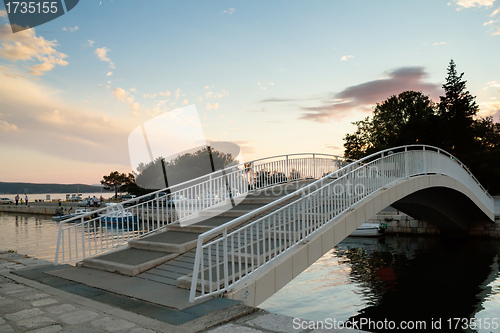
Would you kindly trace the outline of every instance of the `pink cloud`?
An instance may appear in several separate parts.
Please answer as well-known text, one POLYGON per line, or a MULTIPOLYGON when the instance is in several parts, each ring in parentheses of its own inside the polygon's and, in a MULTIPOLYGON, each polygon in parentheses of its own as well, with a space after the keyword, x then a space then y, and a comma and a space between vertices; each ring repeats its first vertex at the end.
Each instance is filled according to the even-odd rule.
POLYGON ((369 111, 377 103, 381 102, 393 95, 397 95, 402 92, 407 90, 420 91, 425 94, 430 96, 431 100, 438 100, 442 91, 439 84, 429 83, 423 81, 427 75, 422 67, 402 67, 387 73, 387 77, 371 81, 348 87, 324 101, 322 105, 310 107, 302 107, 303 114, 300 119, 312 120, 320 122, 327 122, 333 119, 340 119, 346 116, 355 110, 369 111))

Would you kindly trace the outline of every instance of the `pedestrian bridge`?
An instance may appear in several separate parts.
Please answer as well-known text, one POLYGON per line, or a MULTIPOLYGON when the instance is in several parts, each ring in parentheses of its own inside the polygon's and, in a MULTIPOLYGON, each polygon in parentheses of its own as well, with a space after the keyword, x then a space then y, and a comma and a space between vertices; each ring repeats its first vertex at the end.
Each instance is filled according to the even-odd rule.
POLYGON ((176 274, 166 273, 161 279, 182 288, 189 288, 191 302, 221 295, 243 301, 249 305, 258 305, 271 296, 376 213, 391 205, 412 216, 432 223, 444 233, 467 233, 470 226, 476 223, 493 223, 495 218, 494 200, 460 161, 441 149, 429 146, 411 145, 383 151, 356 161, 326 154, 298 154, 273 157, 233 166, 200 178, 169 188, 170 196, 161 196, 167 189, 155 192, 152 199, 142 202, 140 198, 114 206, 112 212, 102 209, 61 222, 56 253, 56 263, 81 261, 82 266, 139 277, 152 276, 157 280, 163 264, 183 268, 176 274))

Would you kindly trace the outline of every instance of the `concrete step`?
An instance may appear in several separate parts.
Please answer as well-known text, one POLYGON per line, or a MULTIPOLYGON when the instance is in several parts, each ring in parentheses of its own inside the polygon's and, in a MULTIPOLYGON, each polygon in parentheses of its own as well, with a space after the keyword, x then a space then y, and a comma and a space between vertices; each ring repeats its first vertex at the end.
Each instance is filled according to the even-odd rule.
POLYGON ((200 216, 209 216, 230 217, 238 217, 243 215, 249 212, 261 207, 265 205, 266 204, 248 204, 240 203, 240 204, 228 210, 218 210, 214 209, 203 211, 200 212, 200 216))
POLYGON ((230 221, 234 219, 233 217, 223 217, 215 216, 187 226, 181 226, 179 222, 171 224, 167 227, 167 230, 178 231, 201 233, 208 231, 214 228, 230 221))
POLYGON ((97 269, 110 272, 131 276, 135 276, 141 273, 168 261, 179 255, 178 253, 174 253, 144 250, 131 248, 121 250, 93 258, 88 258, 77 264, 77 266, 97 269))
POLYGON ((181 254, 190 250, 196 246, 199 233, 174 230, 168 230, 159 232, 143 238, 129 241, 129 245, 131 248, 154 251, 165 252, 172 252, 181 254))

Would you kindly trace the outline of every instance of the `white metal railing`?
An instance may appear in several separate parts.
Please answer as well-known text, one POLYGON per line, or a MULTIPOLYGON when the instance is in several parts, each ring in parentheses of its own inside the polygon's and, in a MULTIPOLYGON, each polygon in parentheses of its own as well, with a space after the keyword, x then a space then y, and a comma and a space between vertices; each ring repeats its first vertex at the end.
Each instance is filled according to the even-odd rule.
POLYGON ((202 234, 198 238, 190 295, 190 301, 216 295, 251 283, 261 269, 269 266, 272 262, 312 236, 325 226, 369 196, 392 183, 404 180, 412 176, 428 174, 443 174, 454 178, 466 185, 492 212, 494 208, 492 198, 464 165, 450 154, 436 147, 412 145, 385 150, 356 161, 306 186, 259 209, 270 213, 243 225, 241 225, 257 212, 247 214, 202 234))
POLYGON ((122 202, 112 207, 106 207, 95 210, 90 213, 71 218, 60 222, 54 263, 72 262, 99 254, 122 245, 131 240, 154 232, 173 222, 188 218, 201 211, 235 198, 243 198, 248 192, 276 184, 304 179, 318 178, 349 164, 345 158, 327 154, 316 154, 304 153, 275 156, 235 165, 189 181, 122 202))

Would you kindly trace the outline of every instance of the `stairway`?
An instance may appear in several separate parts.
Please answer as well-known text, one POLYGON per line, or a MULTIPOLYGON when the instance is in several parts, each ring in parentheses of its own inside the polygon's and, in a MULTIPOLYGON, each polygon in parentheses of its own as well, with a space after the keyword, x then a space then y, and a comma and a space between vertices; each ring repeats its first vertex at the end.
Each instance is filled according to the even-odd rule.
MULTIPOLYGON (((167 262, 193 249, 197 246, 198 235, 266 205, 281 197, 293 192, 311 182, 307 180, 290 184, 283 184, 255 192, 251 192, 237 205, 228 210, 221 210, 220 206, 201 211, 197 217, 202 220, 182 227, 178 221, 169 225, 163 230, 129 242, 126 248, 119 249, 99 256, 85 259, 76 266, 91 268, 131 276, 135 276, 167 262)), ((253 215, 234 227, 247 223, 258 217, 253 215)), ((261 211, 259 217, 267 212, 261 211)))

